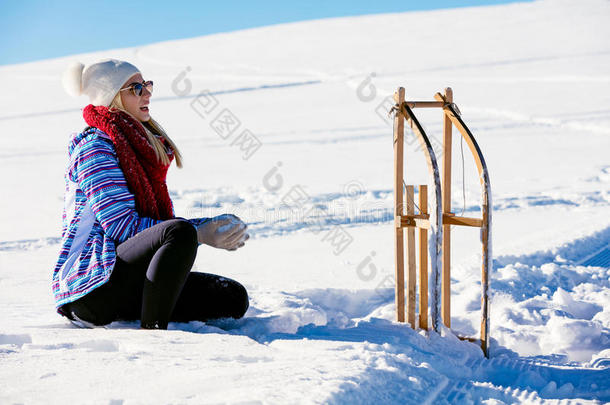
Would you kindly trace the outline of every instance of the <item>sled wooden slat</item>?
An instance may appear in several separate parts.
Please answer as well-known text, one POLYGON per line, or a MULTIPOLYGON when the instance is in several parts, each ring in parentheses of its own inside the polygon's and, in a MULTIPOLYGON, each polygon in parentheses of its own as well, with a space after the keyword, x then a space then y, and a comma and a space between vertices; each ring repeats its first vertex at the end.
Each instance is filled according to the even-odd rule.
MULTIPOLYGON (((401 111, 397 111, 394 120, 394 137, 393 141, 394 149, 394 178, 395 216, 402 216, 404 212, 403 197, 403 169, 404 127, 404 117, 401 111)), ((404 323, 405 319, 404 275, 404 232, 402 227, 395 227, 395 288, 396 320, 404 323)), ((405 101, 405 93, 404 88, 400 87, 395 95, 396 100, 399 104, 405 101)))
MULTIPOLYGON (((451 327, 451 282, 450 267, 451 259, 450 252, 451 230, 450 225, 446 221, 445 215, 443 215, 442 270, 442 316, 445 326, 451 327)), ((442 210, 443 214, 451 212, 451 183, 452 129, 452 121, 443 113, 443 166, 442 189, 443 200, 442 205, 442 210)), ((453 94, 451 88, 445 88, 445 100, 440 101, 453 102, 453 94)))
MULTIPOLYGON (((424 330, 428 330, 428 247, 428 233, 426 228, 422 228, 420 227, 418 231, 419 233, 419 311, 419 327, 424 330)), ((419 185, 419 206, 421 214, 427 215, 427 206, 428 202, 427 191, 427 185, 419 185)))
MULTIPOLYGON (((407 287, 406 308, 407 314, 407 322, 414 328, 416 327, 415 320, 416 287, 416 262, 415 239, 415 231, 414 227, 410 227, 406 228, 407 240, 406 246, 407 248, 407 275, 406 273, 407 287)), ((414 185, 406 185, 406 205, 407 215, 414 215, 414 185)))
POLYGON ((419 108, 442 108, 443 104, 443 102, 433 101, 406 101, 407 105, 412 109, 419 108))
POLYGON ((397 217, 397 221, 396 226, 399 227, 414 227, 421 228, 430 229, 430 223, 428 214, 416 214, 414 215, 405 215, 397 217))
POLYGON ((457 225, 473 227, 482 227, 484 223, 484 220, 479 218, 474 218, 458 216, 444 214, 443 217, 443 222, 444 226, 448 227, 450 225, 457 225))

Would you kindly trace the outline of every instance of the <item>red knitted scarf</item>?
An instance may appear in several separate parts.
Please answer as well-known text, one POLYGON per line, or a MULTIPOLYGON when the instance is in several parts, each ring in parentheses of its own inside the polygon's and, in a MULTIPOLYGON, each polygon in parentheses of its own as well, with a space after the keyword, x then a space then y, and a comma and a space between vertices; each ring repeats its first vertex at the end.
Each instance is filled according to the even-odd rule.
MULTIPOLYGON (((101 130, 107 134, 113 142, 121 168, 127 181, 128 187, 135 197, 135 206, 139 215, 162 220, 173 218, 172 204, 165 181, 169 164, 165 165, 159 161, 153 148, 147 140, 144 127, 140 122, 121 110, 111 111, 106 106, 94 106, 90 104, 83 109, 83 116, 87 124, 101 130)), ((168 146, 170 163, 173 158, 173 153, 168 146)))

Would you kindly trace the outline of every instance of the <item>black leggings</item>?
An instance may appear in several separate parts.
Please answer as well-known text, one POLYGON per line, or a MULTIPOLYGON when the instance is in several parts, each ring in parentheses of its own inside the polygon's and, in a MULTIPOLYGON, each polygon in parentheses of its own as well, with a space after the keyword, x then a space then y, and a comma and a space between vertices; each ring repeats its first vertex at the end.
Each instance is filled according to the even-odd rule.
POLYGON ((141 320, 141 327, 148 329, 167 329, 168 322, 188 322, 194 320, 205 321, 210 319, 226 317, 241 318, 249 306, 246 289, 239 283, 227 278, 211 274, 190 271, 196 256, 198 244, 196 231, 192 224, 183 219, 171 219, 144 230, 120 244, 116 248, 116 262, 110 278, 106 283, 73 302, 61 306, 61 312, 72 320, 79 319, 94 325, 105 325, 116 320, 141 320))

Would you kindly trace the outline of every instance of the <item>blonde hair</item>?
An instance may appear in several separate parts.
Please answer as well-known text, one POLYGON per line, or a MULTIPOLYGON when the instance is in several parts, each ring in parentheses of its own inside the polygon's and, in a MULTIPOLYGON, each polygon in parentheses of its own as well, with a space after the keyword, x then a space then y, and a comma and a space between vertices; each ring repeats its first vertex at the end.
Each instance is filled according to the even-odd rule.
MULTIPOLYGON (((169 137, 165 131, 158 122, 151 117, 147 122, 141 122, 145 130, 147 139, 152 146, 159 161, 165 164, 169 164, 170 162, 167 152, 164 145, 156 135, 162 137, 170 146, 174 154, 177 167, 182 168, 182 156, 176 145, 169 137)), ((109 109, 118 109, 128 114, 135 119, 139 121, 139 120, 126 110, 123 105, 121 100, 120 93, 117 93, 109 106, 109 109)))

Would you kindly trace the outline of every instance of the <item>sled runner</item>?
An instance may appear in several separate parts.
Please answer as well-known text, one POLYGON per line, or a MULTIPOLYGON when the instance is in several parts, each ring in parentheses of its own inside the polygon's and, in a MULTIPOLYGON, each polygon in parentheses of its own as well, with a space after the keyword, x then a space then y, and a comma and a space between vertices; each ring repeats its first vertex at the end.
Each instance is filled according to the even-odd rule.
MULTIPOLYGON (((415 329, 417 271, 416 267, 415 230, 418 230, 419 261, 419 328, 428 330, 428 295, 432 329, 439 332, 442 324, 451 328, 450 254, 451 226, 480 227, 482 250, 481 310, 480 346, 488 357, 489 333, 489 274, 492 268, 491 247, 491 191, 488 171, 481 151, 474 137, 463 121, 453 99, 452 89, 446 88, 444 94, 436 93, 434 97, 436 101, 405 101, 405 90, 401 86, 394 95, 395 104, 389 112, 394 114, 394 131, 395 243, 395 284, 396 318, 398 322, 407 322, 415 329), (453 125, 457 128, 470 150, 477 166, 482 193, 481 218, 457 216, 451 212, 451 150, 453 125), (404 183, 404 121, 409 124, 420 144, 426 159, 432 188, 430 205, 431 209, 428 213, 428 185, 418 186, 418 204, 415 203, 415 187, 404 183), (443 114, 442 179, 434 150, 428 137, 413 112, 417 108, 442 108, 443 114), (405 246, 407 255, 407 265, 405 274, 405 246), (430 272, 428 275, 428 254, 430 258, 430 272), (405 299, 405 275, 407 282, 405 299), (420 212, 415 213, 415 204, 420 212)), ((476 339, 460 337, 472 341, 476 339)))

